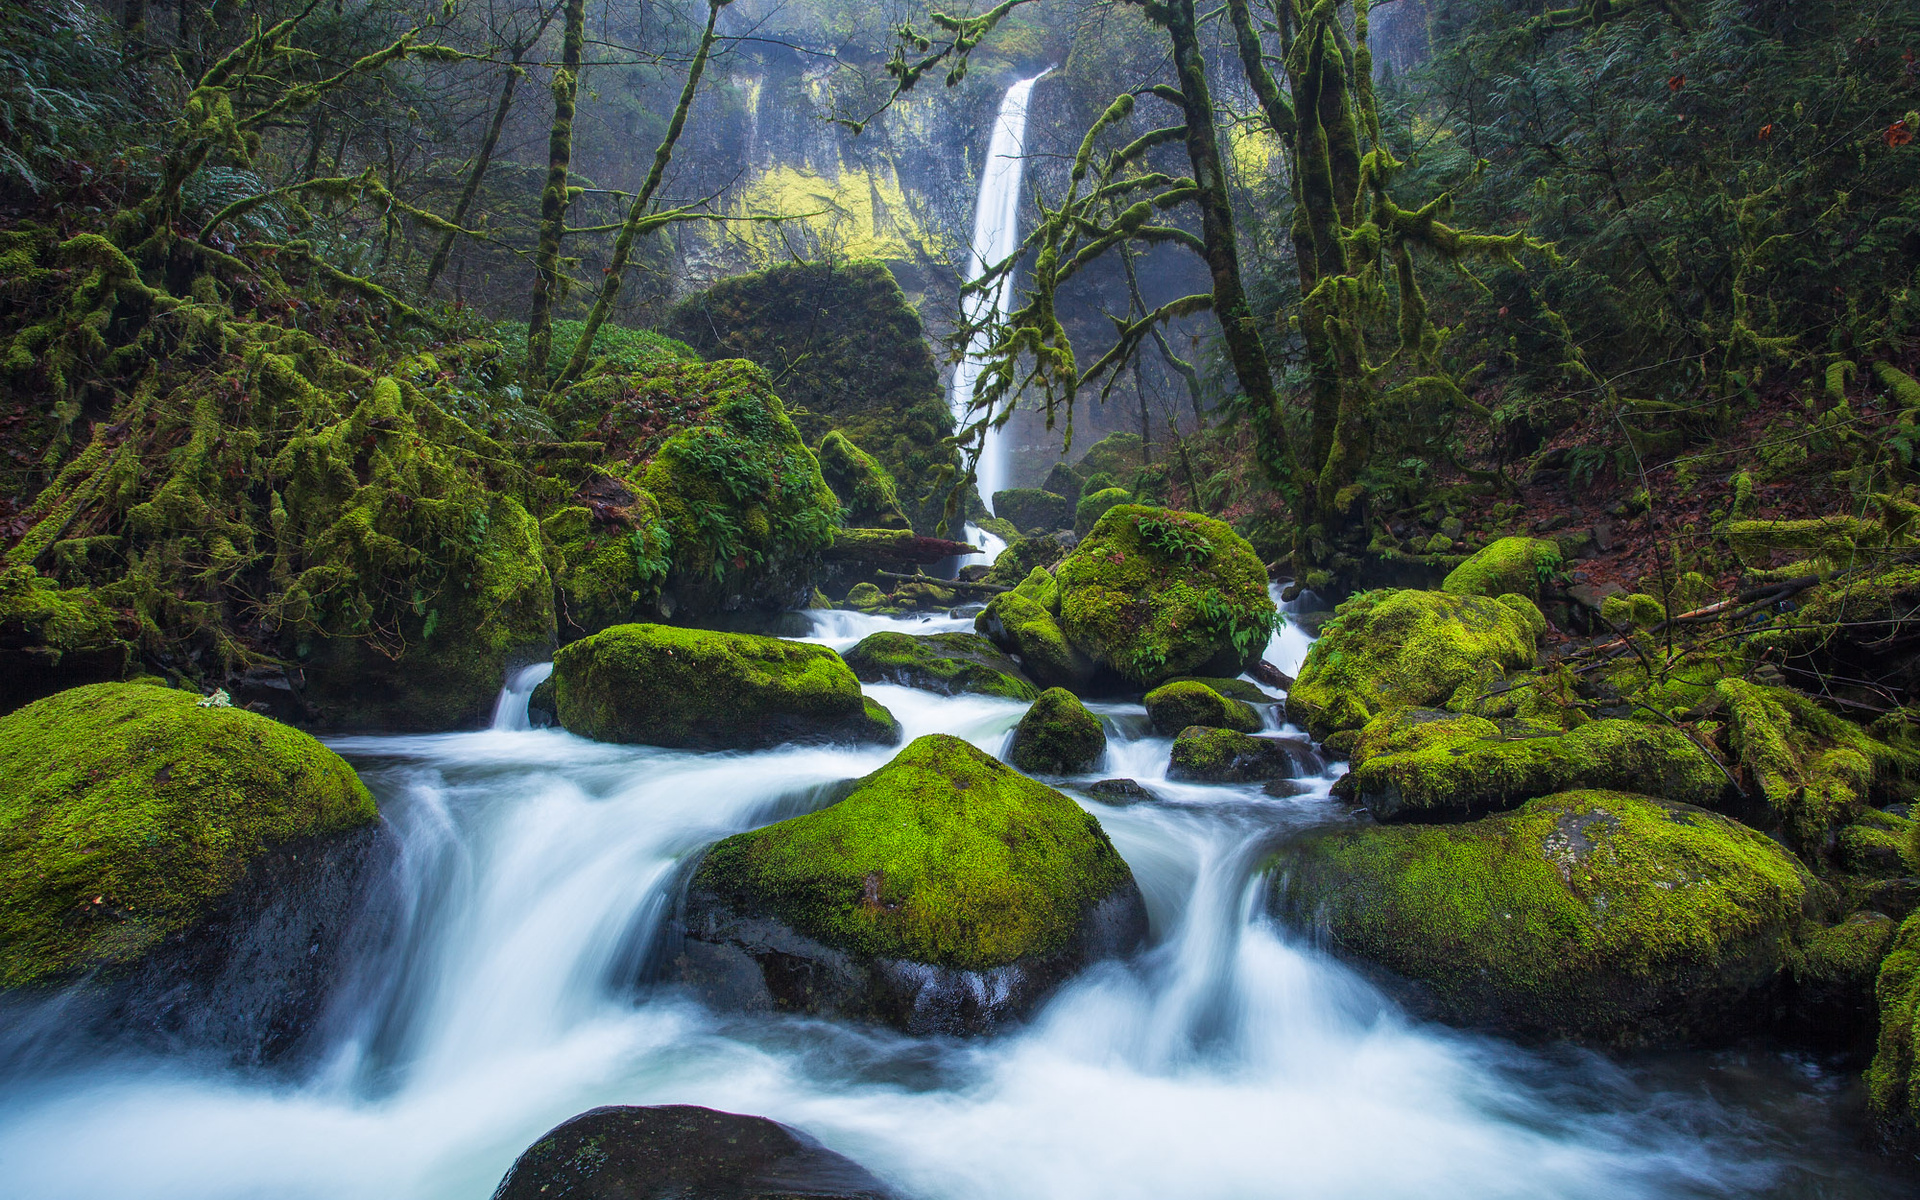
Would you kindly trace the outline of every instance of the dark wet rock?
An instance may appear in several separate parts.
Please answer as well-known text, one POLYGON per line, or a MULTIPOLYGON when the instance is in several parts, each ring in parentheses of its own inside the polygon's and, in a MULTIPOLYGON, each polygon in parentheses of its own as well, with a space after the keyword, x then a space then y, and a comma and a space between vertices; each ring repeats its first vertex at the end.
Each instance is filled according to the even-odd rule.
POLYGON ((1099 781, 1081 789, 1090 797, 1104 803, 1117 806, 1123 806, 1147 802, 1158 802, 1161 798, 1154 792, 1132 779, 1119 778, 1099 781))
POLYGON ((738 1115, 687 1104, 648 1107, 606 1106, 577 1115, 546 1133, 517 1159, 494 1194, 494 1200, 885 1200, 895 1194, 863 1167, 798 1130, 762 1117, 738 1115))
POLYGON ((891 631, 874 633, 847 651, 843 659, 862 683, 891 683, 947 695, 978 693, 1020 700, 1035 700, 1040 693, 1012 660, 985 637, 976 634, 952 633, 918 636, 891 631))

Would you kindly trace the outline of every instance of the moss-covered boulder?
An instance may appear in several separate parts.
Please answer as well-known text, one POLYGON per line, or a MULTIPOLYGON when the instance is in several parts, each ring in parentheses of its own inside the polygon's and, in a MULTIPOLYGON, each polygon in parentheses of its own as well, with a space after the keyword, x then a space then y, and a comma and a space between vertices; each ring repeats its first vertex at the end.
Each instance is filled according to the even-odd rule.
POLYGON ((919 636, 884 630, 869 636, 846 652, 843 659, 862 682, 896 684, 946 695, 976 693, 1026 701, 1036 699, 1041 692, 1022 673, 1019 667, 988 639, 976 634, 953 633, 919 636))
POLYGON ((789 742, 898 742, 900 728, 884 708, 862 695, 858 679, 837 654, 825 647, 770 637, 643 624, 615 626, 561 648, 554 660, 555 701, 559 723, 571 732, 601 741, 699 749, 749 749, 789 742))
POLYGON ((1194 726, 1181 730, 1172 745, 1168 778, 1186 781, 1220 783, 1260 782, 1315 773, 1323 767, 1309 746, 1298 739, 1249 735, 1235 730, 1194 726))
POLYGON ((1879 967, 1874 991, 1878 1012, 1878 1034, 1874 1055, 1865 1076, 1871 1114, 1888 1141, 1900 1145, 1920 1145, 1920 913, 1905 918, 1879 967))
POLYGON ((1555 541, 1514 536, 1497 539, 1471 556, 1447 575, 1441 589, 1450 593, 1491 597, 1514 593, 1538 600, 1541 589, 1562 567, 1562 555, 1555 541))
POLYGON ((872 614, 885 610, 890 603, 887 593, 880 590, 878 586, 870 582, 863 582, 853 586, 849 591, 841 606, 854 611, 872 614))
POLYGON ((122 626, 125 621, 87 587, 62 588, 25 565, 0 567, 0 714, 78 684, 116 681, 125 677, 135 664, 135 647, 122 626))
POLYGON ((376 820, 375 803, 354 772, 340 757, 305 733, 240 708, 204 704, 196 694, 141 684, 94 684, 57 693, 0 718, 0 987, 48 983, 93 970, 124 968, 208 915, 240 881, 256 857, 285 845, 344 833, 376 820))
POLYGON ((1446 820, 1507 809, 1538 796, 1583 789, 1636 790, 1668 800, 1698 806, 1715 806, 1728 789, 1726 779, 1705 751, 1678 729, 1621 719, 1594 720, 1566 733, 1538 722, 1510 719, 1502 721, 1425 709, 1393 709, 1374 718, 1357 736, 1348 788, 1380 820, 1446 820))
POLYGON ((1229 699, 1256 706, 1278 704, 1283 697, 1268 692, 1260 686, 1246 679, 1211 676, 1182 676, 1166 681, 1166 683, 1198 683, 1229 699))
POLYGON ((895 1194, 857 1163, 828 1149, 803 1132, 765 1118, 727 1113, 690 1105, 603 1106, 575 1116, 542 1135, 514 1163, 493 1194, 494 1200, 635 1200, 645 1197, 695 1197, 721 1200, 890 1200, 895 1194))
POLYGON ((686 902, 686 948, 675 966, 677 975, 710 1001, 730 1006, 773 1007, 884 1022, 916 1032, 984 1032, 1030 1011, 1061 981, 1096 958, 1127 952, 1145 935, 1145 905, 1130 871, 1095 820, 1072 801, 955 737, 936 734, 915 740, 880 770, 856 782, 847 798, 818 812, 724 839, 710 850, 693 875, 686 902))
POLYGON ((1077 774, 1095 769, 1106 752, 1107 739, 1099 720, 1069 691, 1055 686, 1044 692, 1023 716, 1012 736, 1010 758, 1015 766, 1026 772, 1054 774, 1077 774))
MULTIPOLYGON (((1099 484, 1101 475, 1107 477, 1105 486, 1117 486, 1131 479, 1146 463, 1146 445, 1138 434, 1117 432, 1105 436, 1088 448, 1074 465, 1075 472, 1085 481, 1099 484)), ((1085 490, 1098 490, 1090 487, 1085 490)))
POLYGON ((1897 931, 1898 923, 1882 913, 1861 910, 1835 925, 1822 928, 1807 922, 1796 939, 1790 959, 1791 987, 1787 1005, 1789 1029, 1797 1036, 1822 1045, 1858 1051, 1870 1048, 1877 1021, 1874 988, 1881 961, 1897 931))
POLYGON ((1726 677, 1713 684, 1713 696, 1726 720, 1727 743, 1748 781, 1768 811, 1750 818, 1779 830, 1797 846, 1820 846, 1832 830, 1859 816, 1876 781, 1888 783, 1920 773, 1913 756, 1881 742, 1796 691, 1726 677))
POLYGON ((566 641, 617 624, 630 623, 654 614, 657 595, 668 571, 670 536, 661 520, 659 507, 650 494, 633 491, 617 478, 606 476, 598 481, 596 504, 567 504, 540 521, 541 534, 549 548, 560 634, 566 641))
POLYGON ((1517 595, 1512 602, 1436 591, 1382 590, 1358 594, 1340 605, 1310 650, 1288 697, 1288 717, 1320 740, 1365 726, 1376 714, 1392 707, 1441 706, 1485 667, 1508 671, 1530 667, 1534 660, 1538 610, 1517 595))
POLYGON ((1013 586, 1028 578, 1035 568, 1051 568, 1067 555, 1068 551, 1061 541, 1052 537, 1039 537, 1011 541, 996 558, 986 577, 986 582, 1006 586, 1013 586))
POLYGON ((946 499, 960 476, 959 454, 951 443, 953 423, 919 316, 884 263, 870 259, 785 264, 724 280, 676 305, 669 322, 671 331, 710 358, 744 358, 759 364, 780 381, 780 391, 799 413, 805 436, 816 441, 835 429, 880 462, 895 483, 897 497, 919 533, 941 536, 946 499))
POLYGON ((1792 856, 1755 830, 1703 810, 1621 792, 1580 791, 1536 799, 1517 811, 1468 823, 1433 826, 1370 826, 1313 837, 1282 850, 1271 871, 1275 910, 1288 922, 1322 927, 1337 951, 1387 973, 1420 1008, 1450 1022, 1545 1038, 1567 1037, 1614 1045, 1681 1044, 1732 1036, 1771 1017, 1769 996, 1781 978, 1808 879, 1792 856))
POLYGON ((909 529, 911 524, 900 505, 894 480, 879 461, 855 445, 836 429, 820 439, 815 451, 824 478, 844 508, 843 522, 850 527, 866 528, 909 529))
POLYGON ((1073 523, 1073 504, 1065 497, 1037 489, 1009 489, 993 493, 992 504, 994 515, 1010 522, 1023 533, 1031 537, 1071 528, 1073 523))
POLYGON ((1076 533, 1084 537, 1107 511, 1119 505, 1133 503, 1133 494, 1123 488, 1111 487, 1085 494, 1079 498, 1074 507, 1073 528, 1076 533))
POLYGON ((1228 698, 1205 683, 1195 680, 1169 682, 1146 694, 1144 703, 1153 728, 1159 733, 1173 735, 1190 726, 1204 726, 1253 734, 1264 726, 1259 714, 1250 704, 1241 700, 1228 698))
POLYGON ((1267 591, 1267 571, 1248 543, 1224 523, 1202 515, 1129 504, 1107 510, 1084 540, 1057 566, 1060 626, 1070 643, 1116 676, 1148 688, 1182 675, 1237 675, 1264 651, 1277 616, 1267 591))
POLYGON ((976 631, 1010 654, 1016 656, 1026 676, 1042 687, 1082 688, 1095 677, 1098 669, 1094 661, 1067 640, 1058 620, 1058 590, 1043 568, 1037 568, 1016 591, 997 595, 975 619, 976 631))

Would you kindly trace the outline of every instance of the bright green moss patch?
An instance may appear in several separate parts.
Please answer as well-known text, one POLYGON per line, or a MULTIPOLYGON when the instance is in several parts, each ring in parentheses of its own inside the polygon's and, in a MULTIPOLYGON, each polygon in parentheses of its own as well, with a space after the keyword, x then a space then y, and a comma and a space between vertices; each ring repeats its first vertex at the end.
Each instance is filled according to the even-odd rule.
POLYGON ((1043 692, 1022 718, 1014 733, 1010 757, 1014 765, 1024 771, 1055 774, 1071 774, 1095 769, 1105 752, 1107 740, 1099 720, 1070 691, 1055 687, 1043 692))
POLYGON ((1083 494, 1074 505, 1073 527, 1076 533, 1086 535, 1106 512, 1115 507, 1133 502, 1133 495, 1124 488, 1111 487, 1083 494))
POLYGON ((122 679, 134 661, 134 645, 123 635, 117 615, 87 588, 62 588, 25 566, 0 567, 0 676, 0 713, 58 689, 63 683, 122 679))
POLYGON ((1363 726, 1377 713, 1396 706, 1420 707, 1442 704, 1484 668, 1513 672, 1532 666, 1536 640, 1532 622, 1517 607, 1493 598, 1427 591, 1383 590, 1359 594, 1342 603, 1313 646, 1288 697, 1288 716, 1318 739, 1363 726))
MULTIPOLYGON (((1022 591, 998 594, 975 619, 975 629, 1007 652, 1016 655, 1026 676, 1043 687, 1082 686, 1094 676, 1096 664, 1068 641, 1052 611, 1022 591)), ((1034 588, 1044 591, 1045 585, 1035 581, 1034 588)), ((1043 568, 1035 568, 1036 575, 1044 575, 1043 568)))
POLYGON ((0 718, 0 986, 13 987, 131 961, 202 917, 240 880, 250 859, 263 849, 292 840, 350 829, 376 819, 374 801, 348 765, 310 735, 235 707, 201 707, 196 694, 139 684, 96 684, 60 692, 0 718))
POLYGON ((863 582, 850 589, 842 606, 855 611, 873 612, 884 608, 888 602, 887 595, 871 582, 863 582))
POLYGON ((1253 736, 1230 729, 1189 726, 1177 735, 1171 748, 1169 774, 1170 778, 1206 782, 1258 782, 1287 776, 1293 764, 1285 744, 1276 738, 1253 736))
POLYGON ((1464 824, 1367 827, 1314 838, 1281 851, 1272 872, 1277 909, 1295 922, 1321 921, 1340 950, 1426 985, 1445 1019, 1544 1036, 1565 1036, 1622 1044, 1670 1042, 1725 1035, 1752 1021, 1751 995, 1772 983, 1786 959, 1788 930, 1806 890, 1805 874, 1789 854, 1760 834, 1712 813, 1618 792, 1580 791, 1536 799, 1518 811, 1464 824))
POLYGON ((844 508, 843 522, 851 527, 868 528, 908 529, 911 525, 900 505, 894 481, 879 461, 856 446, 837 430, 820 439, 816 449, 822 475, 844 508))
POLYGON ((1213 688, 1199 681, 1174 681, 1147 693, 1144 702, 1149 718, 1157 732, 1172 735, 1190 726, 1198 725, 1252 733, 1262 728, 1261 717, 1248 703, 1223 696, 1213 688))
POLYGON ((572 732, 601 741, 710 749, 754 748, 789 741, 886 741, 898 738, 897 726, 886 716, 883 730, 861 692, 858 680, 838 655, 826 647, 768 637, 642 624, 615 626, 563 647, 554 658, 555 697, 559 723, 572 732))
POLYGON ((978 635, 957 633, 916 636, 884 630, 867 637, 846 652, 843 659, 863 683, 894 683, 951 696, 970 692, 1033 701, 1040 694, 1013 663, 987 639, 978 635))
POLYGON ((1796 692, 1728 677, 1715 684, 1715 694, 1725 705, 1729 743, 1751 785, 1767 803, 1785 833, 1802 845, 1818 842, 1834 827, 1858 815, 1877 772, 1888 776, 1904 770, 1908 756, 1885 745, 1796 692))
POLYGON ((986 578, 987 582, 1007 586, 1013 586, 1028 578, 1035 568, 1050 568, 1064 558, 1067 552, 1060 542, 1050 537, 1013 540, 996 558, 986 578))
POLYGON ((1091 906, 1132 883, 1131 873, 1094 818, 1067 798, 954 737, 933 735, 915 740, 882 769, 860 780, 848 798, 819 812, 725 839, 712 848, 694 875, 693 887, 717 894, 738 911, 767 913, 831 946, 866 956, 903 959, 978 971, 1065 950, 1091 906))
POLYGON ((1505 593, 1515 593, 1537 599, 1541 588, 1562 567, 1562 557, 1557 542, 1523 537, 1505 537, 1492 542, 1449 573, 1442 584, 1442 590, 1454 594, 1497 597, 1505 593))
POLYGON ((1224 523, 1201 515, 1129 504, 1111 508, 1054 572, 1060 588, 1060 626, 1070 642, 1113 673, 1148 687, 1180 675, 1235 675, 1265 648, 1278 615, 1267 591, 1267 571, 1249 544, 1224 523))
POLYGON ((553 576, 561 625, 575 636, 634 620, 653 602, 668 571, 670 539, 660 522, 658 506, 647 493, 624 492, 630 498, 618 517, 602 518, 583 505, 568 505, 541 521, 541 535, 558 556, 553 576))
POLYGON ((1355 794, 1379 819, 1428 819, 1463 816, 1510 808, 1534 797, 1577 789, 1638 790, 1662 799, 1694 805, 1715 804, 1726 789, 1725 779, 1703 750, 1677 729, 1617 719, 1593 720, 1565 733, 1522 720, 1501 725, 1473 716, 1423 721, 1426 710, 1392 710, 1374 719, 1359 735, 1352 774, 1355 794))

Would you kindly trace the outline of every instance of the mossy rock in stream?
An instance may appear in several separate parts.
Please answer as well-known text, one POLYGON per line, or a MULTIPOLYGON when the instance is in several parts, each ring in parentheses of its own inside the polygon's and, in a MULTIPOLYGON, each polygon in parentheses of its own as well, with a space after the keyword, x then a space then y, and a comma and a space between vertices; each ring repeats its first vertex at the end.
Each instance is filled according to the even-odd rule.
POLYGON ((1447 575, 1441 586, 1445 592, 1496 598, 1509 593, 1522 595, 1537 601, 1542 587, 1562 568, 1563 560, 1558 543, 1548 540, 1514 536, 1497 539, 1471 556, 1447 575))
MULTIPOLYGON (((1536 629, 1545 627, 1536 608, 1521 596, 1497 599, 1435 591, 1383 590, 1361 593, 1342 603, 1312 646, 1288 696, 1288 717, 1318 740, 1361 728, 1377 714, 1393 707, 1428 707, 1441 705, 1485 668, 1520 670, 1534 664, 1536 629)), ((1344 754, 1344 744, 1329 747, 1344 754)))
POLYGON ((1105 754, 1108 741, 1099 720, 1068 690, 1056 687, 1043 692, 1022 718, 1013 735, 1010 756, 1012 763, 1023 771, 1050 774, 1075 774, 1093 770, 1105 754))
POLYGON ((376 821, 375 803, 350 766, 313 737, 242 708, 206 706, 192 693, 143 684, 93 684, 57 693, 0 718, 0 987, 45 983, 93 970, 124 968, 209 914, 238 883, 256 857, 291 842, 346 833, 376 821))
POLYGON ((998 555, 985 578, 985 582, 1009 587, 1017 585, 1028 578, 1035 568, 1051 568, 1067 555, 1069 549, 1059 540, 1050 536, 1012 540, 998 555))
POLYGON ((575 1116, 544 1134, 518 1157, 494 1193, 493 1200, 632 1200, 656 1197, 695 1197, 714 1200, 892 1200, 894 1193, 865 1169, 798 1130, 762 1117, 733 1114, 690 1105, 603 1106, 575 1116))
POLYGON ((554 660, 555 701, 559 723, 571 732, 601 741, 699 749, 752 749, 788 742, 898 742, 899 726, 883 707, 861 695, 859 680, 835 652, 825 647, 758 635, 717 632, 648 624, 615 626, 561 648, 554 660))
POLYGON ((916 740, 827 809, 722 840, 707 853, 692 877, 686 903, 686 946, 674 972, 706 999, 728 1007, 778 1008, 882 1022, 914 1032, 985 1033, 1033 1010, 1060 982, 1096 959, 1130 951, 1146 933, 1144 902, 1130 870, 1093 817, 1064 796, 955 737, 934 734, 916 740))
POLYGON ((1070 643, 1114 675, 1146 688, 1182 675, 1238 675, 1264 651, 1277 618, 1263 565, 1248 543, 1224 523, 1199 514, 1128 504, 1109 509, 1072 553, 1053 571, 1059 587, 1059 625, 1070 643))
POLYGON ((1228 698, 1206 683, 1196 680, 1183 680, 1166 683, 1145 695, 1144 704, 1153 727, 1159 733, 1173 735, 1190 726, 1204 726, 1231 730, 1249 734, 1257 732, 1264 726, 1260 716, 1251 705, 1241 700, 1228 698))
POLYGON ((1023 674, 1018 666, 986 638, 976 634, 950 633, 920 636, 884 630, 868 636, 845 653, 844 660, 862 682, 899 684, 948 696, 973 693, 1031 701, 1041 693, 1023 674))
POLYGON ((1018 657, 1023 673, 1041 687, 1065 687, 1071 690, 1086 686, 1097 675, 1097 664, 1069 642, 1057 618, 1058 588, 1044 567, 1037 567, 1014 591, 996 595, 975 619, 975 630, 1009 653, 1018 657))
POLYGON ((1310 837, 1281 851, 1271 863, 1273 909, 1290 924, 1323 929, 1336 951, 1376 968, 1417 1009, 1446 1021, 1533 1038, 1570 1038, 1617 1046, 1689 1044, 1732 1037, 1768 1021, 1809 878, 1794 857, 1761 834, 1706 810, 1618 792, 1580 791, 1535 799, 1517 811, 1466 823, 1432 826, 1369 826, 1310 837))
POLYGON ((1248 735, 1235 730, 1192 726, 1180 731, 1172 745, 1168 778, 1193 782, 1226 783, 1261 782, 1318 773, 1325 766, 1303 739, 1248 735))
POLYGON ((1711 808, 1729 789, 1725 777, 1705 752, 1678 729, 1621 719, 1592 720, 1569 732, 1525 719, 1494 720, 1427 709, 1393 709, 1374 718, 1356 737, 1349 777, 1342 785, 1379 820, 1448 820, 1512 808, 1534 797, 1581 789, 1636 790, 1675 802, 1711 808))

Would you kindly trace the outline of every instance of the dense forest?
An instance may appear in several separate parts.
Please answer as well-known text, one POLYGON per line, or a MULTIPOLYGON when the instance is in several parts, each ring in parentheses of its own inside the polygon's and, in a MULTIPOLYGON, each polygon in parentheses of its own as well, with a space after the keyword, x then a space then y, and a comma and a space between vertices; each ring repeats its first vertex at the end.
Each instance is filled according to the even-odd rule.
POLYGON ((597 1196, 1892 1195, 1920 1184, 1920 208, 1920 7, 1883 0, 1013 0, 948 8, 905 0, 43 0, 0 19, 0 1151, 29 1195, 597 1196), (151 1162, 84 1162, 139 1127, 151 1162))

